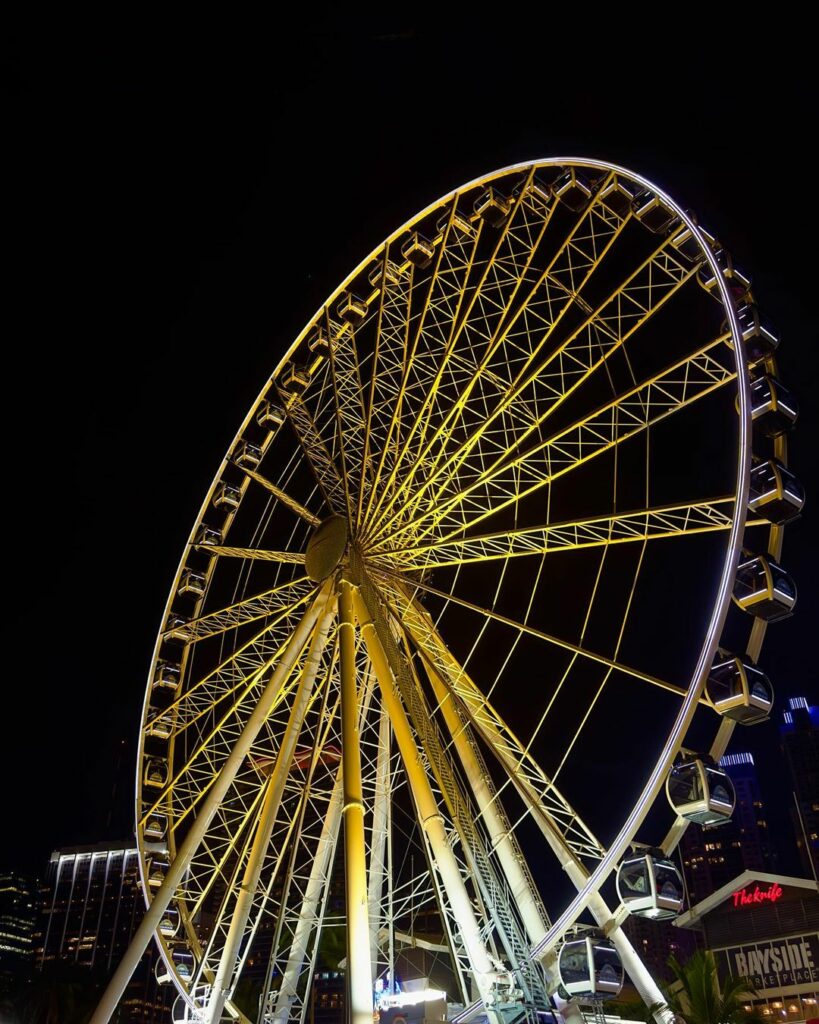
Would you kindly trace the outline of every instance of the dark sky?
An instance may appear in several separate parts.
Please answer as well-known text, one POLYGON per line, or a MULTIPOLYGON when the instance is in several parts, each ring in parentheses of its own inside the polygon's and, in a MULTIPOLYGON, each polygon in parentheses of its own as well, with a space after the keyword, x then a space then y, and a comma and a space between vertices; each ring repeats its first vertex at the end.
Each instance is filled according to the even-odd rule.
MULTIPOLYGON (((153 27, 99 35, 79 29, 13 41, 3 77, 4 192, 4 281, 7 616, 1 750, 4 800, 0 866, 42 871, 49 849, 130 831, 137 729, 152 646, 178 557, 210 479, 250 402, 303 323, 340 279, 392 229, 442 193, 482 173, 523 159, 581 154, 620 162, 652 178, 695 211, 753 275, 757 299, 784 335, 780 375, 798 391, 803 413, 793 446, 793 463, 815 498, 817 417, 816 244, 819 230, 812 165, 800 153, 815 137, 817 93, 811 42, 792 25, 683 25, 677 35, 621 10, 590 39, 575 17, 538 26, 516 25, 512 9, 490 26, 424 28, 411 22, 321 21, 284 37, 246 29, 228 43, 215 28, 207 41, 153 27)), ((772 628, 763 660, 780 695, 816 692, 817 559, 810 513, 787 534, 784 562, 798 579, 801 605, 795 618, 772 628)), ((772 753, 776 729, 770 723, 748 742, 772 753)))

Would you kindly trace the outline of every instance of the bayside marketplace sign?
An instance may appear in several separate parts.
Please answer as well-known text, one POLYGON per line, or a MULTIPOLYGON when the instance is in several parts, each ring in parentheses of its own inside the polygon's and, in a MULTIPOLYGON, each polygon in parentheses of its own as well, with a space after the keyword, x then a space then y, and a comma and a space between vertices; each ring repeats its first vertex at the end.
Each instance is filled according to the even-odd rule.
POLYGON ((766 989, 780 989, 787 986, 819 982, 819 932, 766 943, 757 943, 724 949, 718 952, 717 956, 725 959, 726 972, 734 977, 740 976, 746 978, 751 986, 758 991, 766 989))
POLYGON ((746 871, 678 917, 674 925, 699 931, 703 945, 713 952, 721 979, 743 979, 749 991, 747 1007, 780 1024, 793 1024, 815 1018, 819 997, 819 886, 815 880, 746 871))

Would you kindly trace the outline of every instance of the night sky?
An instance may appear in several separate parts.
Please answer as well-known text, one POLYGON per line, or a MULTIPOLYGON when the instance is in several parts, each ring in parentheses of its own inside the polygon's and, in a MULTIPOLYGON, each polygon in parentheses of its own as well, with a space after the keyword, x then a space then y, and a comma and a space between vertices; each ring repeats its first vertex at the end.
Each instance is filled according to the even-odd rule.
MULTIPOLYGON (((371 25, 360 19, 317 22, 284 38, 245 27, 242 39, 131 29, 100 40, 73 25, 69 39, 20 37, 3 74, 5 439, 7 596, 2 726, 3 829, 0 867, 41 872, 52 848, 125 836, 132 829, 134 757, 146 675, 169 584, 203 495, 245 411, 286 348, 326 295, 383 237, 423 206, 466 180, 517 161, 556 155, 593 156, 621 163, 655 180, 700 217, 753 276, 756 299, 783 335, 779 375, 797 391, 803 411, 792 443, 792 465, 808 486, 808 515, 787 532, 783 562, 798 581, 797 616, 771 628, 762 658, 779 696, 816 695, 816 631, 819 591, 813 505, 817 495, 816 200, 812 166, 800 157, 801 133, 814 143, 817 102, 815 59, 797 25, 686 25, 679 37, 620 9, 592 40, 581 34, 580 15, 537 27, 516 23, 512 8, 493 26, 425 29, 409 21, 371 25)), ((775 721, 737 738, 732 749, 753 749, 777 767, 775 721)))

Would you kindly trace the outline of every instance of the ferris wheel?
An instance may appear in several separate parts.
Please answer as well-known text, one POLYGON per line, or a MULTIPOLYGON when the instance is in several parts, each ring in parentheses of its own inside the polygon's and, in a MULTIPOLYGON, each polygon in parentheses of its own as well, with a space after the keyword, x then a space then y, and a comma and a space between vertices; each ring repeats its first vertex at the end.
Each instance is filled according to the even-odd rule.
MULTIPOLYGON (((301 1021, 343 868, 349 1003, 353 1020, 372 1019, 374 989, 393 994, 396 952, 413 928, 446 962, 462 1021, 481 1011, 494 1020, 534 1019, 552 1003, 614 991, 585 981, 597 948, 612 954, 650 1006, 662 997, 619 925, 629 911, 659 918, 679 908, 669 855, 689 821, 711 825, 731 814, 730 783, 718 765, 735 723, 764 719, 774 698, 757 660, 767 622, 790 613, 796 588, 779 563, 783 523, 799 514, 805 496, 788 468, 785 436, 796 418, 796 403, 775 376, 776 336, 755 307, 748 281, 715 239, 656 185, 621 167, 595 160, 558 158, 509 167, 458 188, 418 214, 363 260, 314 315, 279 363, 241 425, 201 507, 173 582, 145 696, 137 786, 137 828, 148 913, 118 978, 127 978, 150 932, 162 949, 162 975, 180 988, 180 1020, 301 1021), (606 934, 595 945, 581 929, 585 921, 606 934)), ((94 1021, 108 1020, 117 979, 94 1021)))

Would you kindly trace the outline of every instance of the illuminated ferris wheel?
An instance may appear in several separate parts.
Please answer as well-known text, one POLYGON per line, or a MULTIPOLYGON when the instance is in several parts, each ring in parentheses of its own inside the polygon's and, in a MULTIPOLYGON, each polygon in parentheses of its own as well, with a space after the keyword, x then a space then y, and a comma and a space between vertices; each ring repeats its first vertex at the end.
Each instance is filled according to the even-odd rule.
POLYGON ((359 265, 316 313, 279 363, 237 433, 201 508, 172 586, 145 699, 137 792, 138 841, 149 908, 141 934, 156 932, 165 976, 180 988, 179 1020, 303 1021, 321 943, 331 924, 334 866, 343 865, 350 1019, 371 1020, 374 990, 393 995, 396 955, 420 934, 449 971, 454 1019, 534 1020, 555 1001, 565 1015, 620 988, 624 968, 648 1005, 661 1001, 659 991, 619 926, 628 912, 663 918, 681 910, 680 879, 669 856, 689 821, 712 826, 732 813, 731 783, 717 765, 735 723, 764 719, 774 698, 757 660, 767 622, 790 613, 796 588, 779 564, 783 524, 802 509, 802 489, 787 468, 785 435, 797 417, 795 403, 774 374, 777 339, 755 306, 747 280, 716 241, 659 188, 634 173, 601 161, 556 158, 502 169, 447 194, 399 229, 359 265))

